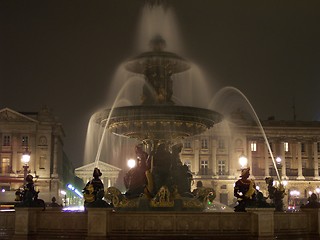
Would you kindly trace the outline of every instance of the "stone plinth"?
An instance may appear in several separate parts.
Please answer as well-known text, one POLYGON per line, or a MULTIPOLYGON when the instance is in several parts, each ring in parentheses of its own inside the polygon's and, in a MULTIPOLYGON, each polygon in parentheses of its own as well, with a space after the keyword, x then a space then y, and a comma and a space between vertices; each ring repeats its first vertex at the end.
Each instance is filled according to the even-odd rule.
POLYGON ((37 214, 43 210, 43 208, 15 208, 16 213, 15 216, 15 226, 14 235, 13 239, 16 240, 28 239, 35 235, 37 230, 37 214))
POLYGON ((273 239, 274 233, 274 213, 275 209, 273 208, 247 208, 246 210, 251 216, 251 223, 252 221, 251 230, 252 234, 262 239, 269 239, 267 238, 273 239))
POLYGON ((87 232, 87 240, 105 239, 110 233, 109 234, 110 218, 110 214, 113 210, 112 209, 98 208, 89 208, 87 209, 88 213, 87 232))

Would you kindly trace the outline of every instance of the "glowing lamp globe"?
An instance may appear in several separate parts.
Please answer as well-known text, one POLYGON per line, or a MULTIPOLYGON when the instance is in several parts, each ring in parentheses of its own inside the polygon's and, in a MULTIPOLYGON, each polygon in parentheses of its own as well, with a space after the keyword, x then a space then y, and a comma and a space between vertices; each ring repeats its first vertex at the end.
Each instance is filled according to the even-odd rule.
POLYGON ((127 163, 128 167, 130 168, 134 168, 136 165, 136 161, 133 159, 129 159, 127 163))

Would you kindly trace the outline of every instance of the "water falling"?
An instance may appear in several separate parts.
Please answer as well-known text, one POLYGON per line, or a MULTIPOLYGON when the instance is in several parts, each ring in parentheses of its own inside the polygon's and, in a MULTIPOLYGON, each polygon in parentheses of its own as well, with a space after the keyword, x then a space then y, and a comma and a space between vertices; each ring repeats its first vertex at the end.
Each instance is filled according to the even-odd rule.
POLYGON ((127 81, 118 92, 116 97, 110 109, 111 109, 110 113, 109 118, 105 120, 104 126, 101 131, 100 125, 94 122, 95 114, 91 118, 88 127, 86 143, 85 156, 85 161, 89 163, 92 158, 94 153, 95 155, 94 160, 94 164, 96 168, 101 156, 101 152, 104 145, 109 149, 106 149, 107 152, 113 151, 107 147, 111 147, 109 142, 103 143, 106 141, 107 127, 114 108, 124 105, 133 104, 127 99, 123 96, 126 90, 131 89, 132 86, 141 85, 141 81, 144 79, 136 78, 132 78, 127 80, 127 81), (98 146, 95 154, 94 147, 94 146, 98 146))
MULTIPOLYGON (((230 86, 221 89, 215 96, 211 101, 209 105, 209 109, 215 109, 223 114, 224 114, 224 109, 226 109, 224 104, 222 104, 222 100, 228 99, 228 103, 232 103, 239 106, 240 102, 238 101, 230 101, 232 100, 229 94, 231 93, 235 93, 239 95, 244 100, 245 100, 246 105, 249 109, 254 119, 260 130, 263 137, 268 150, 272 160, 273 165, 277 175, 279 182, 281 182, 281 177, 278 170, 275 159, 274 157, 269 143, 265 132, 261 123, 252 105, 246 96, 238 89, 234 87, 230 86)), ((234 105, 233 108, 235 107, 234 105)))

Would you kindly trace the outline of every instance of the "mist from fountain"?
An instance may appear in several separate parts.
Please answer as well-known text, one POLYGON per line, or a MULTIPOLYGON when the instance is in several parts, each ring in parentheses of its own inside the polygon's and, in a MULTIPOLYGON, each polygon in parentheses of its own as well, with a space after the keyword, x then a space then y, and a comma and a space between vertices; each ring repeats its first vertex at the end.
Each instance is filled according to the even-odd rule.
MULTIPOLYGON (((139 26, 138 43, 136 44, 138 51, 145 51, 149 44, 150 39, 156 35, 160 35, 166 39, 168 43, 165 49, 177 52, 182 52, 182 45, 179 36, 174 14, 171 8, 160 5, 155 5, 151 6, 146 4, 142 11, 139 26)), ((172 97, 176 104, 184 106, 194 106, 198 107, 205 106, 211 97, 203 72, 198 65, 191 63, 192 66, 190 70, 172 75, 174 94, 172 97)), ((130 72, 125 69, 125 60, 124 63, 120 64, 114 75, 111 85, 106 94, 107 98, 105 106, 103 106, 111 109, 110 115, 111 117, 114 107, 138 105, 142 94, 141 90, 144 83, 144 75, 130 72)), ((95 114, 93 114, 89 121, 85 146, 84 163, 87 164, 94 160, 96 166, 100 158, 111 164, 122 168, 125 164, 118 161, 117 153, 114 154, 114 142, 128 141, 128 139, 122 139, 115 137, 104 128, 100 128, 99 124, 93 122, 95 114)), ((119 149, 119 144, 116 148, 120 151, 128 151, 119 149)), ((107 118, 105 126, 110 122, 107 118)))
MULTIPOLYGON (((107 152, 113 151, 107 146, 113 146, 112 141, 107 141, 106 134, 109 134, 108 139, 112 138, 111 133, 107 133, 107 127, 114 108, 124 105, 129 106, 127 105, 132 105, 132 102, 123 96, 125 91, 132 86, 139 85, 143 79, 136 78, 132 78, 127 80, 127 81, 117 93, 117 95, 111 107, 110 116, 106 121, 103 128, 101 130, 101 126, 95 122, 94 123, 95 114, 91 117, 88 125, 86 141, 85 148, 85 162, 88 163, 94 159, 95 166, 96 168, 101 157, 101 151, 105 145, 107 152), (95 148, 96 145, 99 148, 95 148)), ((109 156, 108 159, 115 159, 112 153, 111 155, 112 157, 109 156)), ((98 110, 96 114, 99 112, 98 110)))
MULTIPOLYGON (((144 52, 149 45, 149 40, 156 35, 160 35, 166 39, 169 44, 165 47, 170 51, 183 53, 180 40, 179 42, 179 36, 174 15, 172 9, 163 7, 162 5, 156 5, 151 7, 147 4, 143 9, 140 20, 137 49, 144 52)), ((92 117, 88 125, 85 154, 85 163, 90 163, 94 158, 95 166, 102 157, 109 163, 119 167, 123 167, 123 161, 118 161, 119 157, 119 152, 130 152, 130 149, 121 149, 121 145, 127 146, 131 144, 133 150, 133 144, 136 142, 126 138, 117 137, 107 131, 105 127, 101 128, 99 124, 93 122, 92 117), (123 141, 132 141, 133 143, 123 143, 123 141)), ((206 105, 211 98, 210 89, 207 85, 203 72, 197 65, 193 64, 190 70, 182 72, 172 75, 174 93, 173 98, 178 105, 202 107, 206 105)), ((145 83, 143 75, 130 72, 125 70, 124 64, 121 64, 118 69, 113 79, 112 84, 107 94, 108 100, 106 104, 111 110, 109 117, 104 125, 107 126, 110 118, 115 107, 137 105, 140 99, 142 86, 145 83), (112 102, 111 106, 107 104, 112 102)), ((225 113, 222 102, 222 97, 225 101, 229 92, 237 93, 245 101, 248 108, 260 129, 271 157, 276 172, 279 180, 281 179, 266 135, 259 119, 252 105, 245 95, 239 90, 233 87, 226 87, 219 91, 215 96, 209 105, 209 109, 216 110, 224 115, 225 113)), ((228 102, 238 103, 238 101, 233 101, 229 97, 228 102)))

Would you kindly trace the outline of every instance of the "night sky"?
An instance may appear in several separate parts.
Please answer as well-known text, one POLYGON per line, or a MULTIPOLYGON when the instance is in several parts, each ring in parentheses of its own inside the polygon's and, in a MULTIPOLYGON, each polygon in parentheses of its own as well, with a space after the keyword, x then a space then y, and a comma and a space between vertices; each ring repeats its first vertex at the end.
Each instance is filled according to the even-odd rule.
MULTIPOLYGON (((108 88, 118 66, 135 51, 138 25, 145 0, 57 1, 25 1, 1 0, 0 8, 0 108, 8 107, 16 111, 39 111, 43 105, 47 105, 59 119, 63 125, 66 134, 65 151, 76 167, 82 165, 84 143, 88 121, 93 112, 106 101, 108 88)), ((296 120, 320 121, 320 0, 293 1, 256 1, 174 0, 167 1, 174 12, 177 26, 186 57, 203 69, 212 87, 213 95, 226 86, 234 86, 244 93, 255 109, 260 119, 266 119, 272 115, 278 120, 293 120, 293 103, 295 103, 296 120)))

